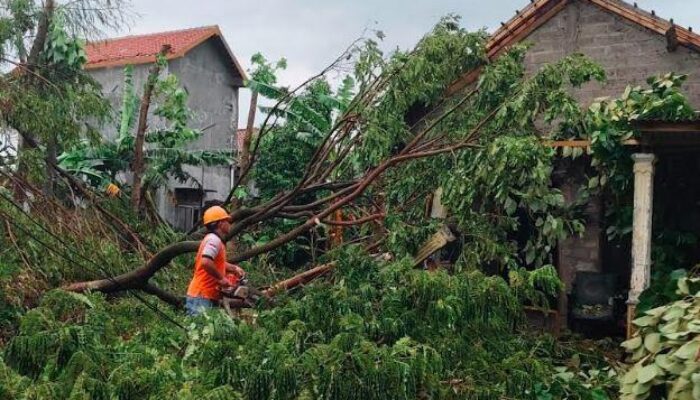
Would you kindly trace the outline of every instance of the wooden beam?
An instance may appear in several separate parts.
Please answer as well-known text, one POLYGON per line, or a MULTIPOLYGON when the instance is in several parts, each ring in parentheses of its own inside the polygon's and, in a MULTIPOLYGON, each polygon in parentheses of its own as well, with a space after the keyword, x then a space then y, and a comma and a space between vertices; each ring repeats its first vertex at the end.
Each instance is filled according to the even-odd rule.
POLYGON ((697 120, 683 121, 672 122, 674 121, 639 121, 633 124, 634 128, 638 130, 643 134, 654 133, 677 133, 700 134, 700 119, 697 120))
POLYGON ((457 93, 477 80, 483 69, 483 67, 478 67, 461 76, 460 78, 449 85, 445 93, 446 96, 449 97, 457 93))
MULTIPOLYGON (((543 143, 547 146, 554 148, 572 147, 573 148, 585 148, 590 147, 592 141, 584 139, 578 140, 566 140, 546 141, 543 143)), ((628 139, 621 142, 625 146, 636 146, 640 145, 640 141, 636 139, 628 139)))
POLYGON ((555 141, 544 142, 546 145, 553 148, 561 148, 565 147, 580 148, 585 148, 590 147, 591 141, 589 140, 559 140, 555 141))
POLYGON ((665 35, 667 42, 667 50, 670 52, 674 52, 677 50, 679 43, 677 32, 675 28, 675 26, 671 26, 666 32, 665 35))
POLYGON ((456 239, 454 235, 448 227, 443 225, 440 230, 436 233, 423 245, 414 258, 414 268, 418 266, 431 255, 456 239))

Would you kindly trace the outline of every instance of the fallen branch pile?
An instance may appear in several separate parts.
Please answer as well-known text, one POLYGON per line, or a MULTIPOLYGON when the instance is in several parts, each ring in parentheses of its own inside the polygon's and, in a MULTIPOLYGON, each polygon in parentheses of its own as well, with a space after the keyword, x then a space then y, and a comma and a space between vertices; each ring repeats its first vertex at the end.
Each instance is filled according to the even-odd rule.
MULTIPOLYGON (((371 118, 373 109, 379 107, 390 86, 411 58, 403 63, 386 69, 361 89, 343 115, 339 116, 313 155, 296 186, 255 207, 237 209, 231 215, 235 222, 225 240, 230 240, 261 223, 280 218, 299 220, 299 224, 287 232, 266 243, 230 256, 229 261, 234 263, 243 261, 275 249, 289 242, 323 224, 334 224, 330 219, 336 211, 348 206, 357 200, 388 171, 400 165, 411 161, 457 151, 475 146, 481 130, 496 115, 499 105, 485 116, 466 133, 455 137, 437 129, 443 121, 462 108, 478 93, 478 88, 450 99, 442 99, 405 131, 410 140, 399 150, 392 153, 360 174, 347 179, 332 179, 337 176, 348 177, 351 154, 361 148, 368 132, 372 131, 376 122, 371 118), (322 193, 326 196, 303 204, 300 199, 322 193)), ((177 256, 195 252, 198 247, 198 241, 183 241, 169 246, 159 251, 143 266, 125 274, 109 279, 72 283, 63 289, 76 292, 95 290, 107 293, 124 290, 141 289, 158 294, 158 289, 149 284, 149 280, 177 256)), ((249 157, 250 161, 245 167, 231 193, 235 191, 240 182, 245 180, 255 162, 262 139, 274 129, 278 115, 294 105, 294 93, 314 80, 322 77, 351 55, 349 49, 327 68, 284 96, 271 108, 253 144, 249 157)), ((377 209, 368 216, 352 221, 343 221, 344 226, 357 225, 383 218, 385 210, 377 209)), ((167 301, 169 296, 160 294, 167 301)))

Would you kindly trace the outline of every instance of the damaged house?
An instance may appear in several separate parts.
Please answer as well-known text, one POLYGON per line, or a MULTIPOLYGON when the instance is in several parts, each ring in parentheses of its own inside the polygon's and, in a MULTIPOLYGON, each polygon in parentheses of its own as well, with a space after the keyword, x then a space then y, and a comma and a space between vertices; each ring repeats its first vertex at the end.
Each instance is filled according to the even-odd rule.
MULTIPOLYGON (((700 159, 700 121, 673 122, 648 121, 638 127, 640 138, 629 142, 634 162, 634 209, 632 232, 623 240, 609 240, 606 234, 604 198, 591 198, 586 208, 586 229, 582 237, 574 237, 561 242, 556 250, 555 262, 567 292, 560 298, 557 312, 559 324, 593 325, 597 319, 622 331, 625 314, 632 317, 642 291, 648 286, 654 267, 652 256, 653 233, 659 227, 692 236, 700 237, 700 159), (581 307, 599 304, 610 311, 590 318, 580 313, 581 307), (612 301, 616 296, 623 305, 617 313, 613 312, 612 301)), ((607 83, 589 83, 574 93, 584 106, 603 96, 617 97, 621 95, 627 86, 645 85, 646 78, 672 72, 689 76, 682 89, 695 109, 700 111, 700 35, 659 16, 653 11, 644 11, 636 5, 617 0, 534 0, 493 33, 487 45, 487 53, 491 60, 516 43, 530 43, 525 60, 529 73, 573 53, 582 53, 601 65, 607 71, 607 83)), ((555 172, 554 183, 571 202, 580 187, 587 182, 585 166, 562 163, 555 172)), ((474 70, 461 77, 449 90, 454 93, 474 85, 479 75, 479 70, 474 70)), ((590 143, 583 140, 552 143, 556 147, 587 147, 590 143)), ((700 263, 700 250, 687 253, 689 266, 700 263)))

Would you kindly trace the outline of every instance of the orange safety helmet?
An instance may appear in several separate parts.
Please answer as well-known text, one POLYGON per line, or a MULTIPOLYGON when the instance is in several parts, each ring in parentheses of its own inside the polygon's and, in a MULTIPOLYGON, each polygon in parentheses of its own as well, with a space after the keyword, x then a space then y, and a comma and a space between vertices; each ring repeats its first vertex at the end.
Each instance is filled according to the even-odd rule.
POLYGON ((212 206, 205 211, 203 217, 203 224, 206 225, 231 218, 227 211, 223 208, 219 206, 212 206))

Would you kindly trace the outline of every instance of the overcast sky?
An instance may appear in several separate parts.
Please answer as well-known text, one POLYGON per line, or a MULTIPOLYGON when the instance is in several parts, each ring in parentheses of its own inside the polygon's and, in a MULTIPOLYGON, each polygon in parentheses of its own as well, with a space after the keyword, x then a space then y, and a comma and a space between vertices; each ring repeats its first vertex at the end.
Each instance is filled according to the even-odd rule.
MULTIPOLYGON (((435 24, 440 17, 449 13, 461 14, 463 26, 472 29, 486 28, 490 31, 514 15, 516 9, 524 7, 530 0, 283 0, 167 0, 133 0, 133 11, 137 14, 130 29, 120 33, 127 34, 145 33, 208 25, 219 25, 227 41, 244 68, 249 68, 251 55, 261 51, 269 60, 284 57, 288 60, 288 69, 280 74, 280 83, 287 85, 297 84, 329 63, 366 29, 377 29, 385 32, 384 46, 388 49, 398 46, 406 48, 412 45, 435 24)), ((640 7, 647 10, 653 9, 663 18, 674 18, 676 23, 700 30, 700 0, 636 0, 640 7)), ((241 93, 241 125, 244 125, 249 95, 241 93)))

